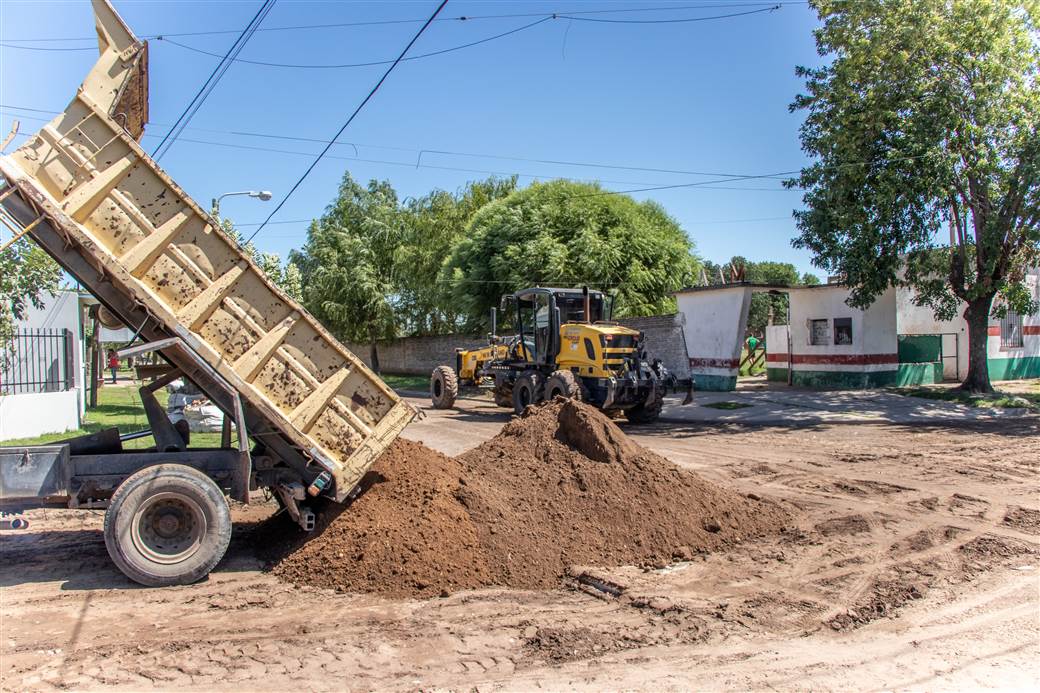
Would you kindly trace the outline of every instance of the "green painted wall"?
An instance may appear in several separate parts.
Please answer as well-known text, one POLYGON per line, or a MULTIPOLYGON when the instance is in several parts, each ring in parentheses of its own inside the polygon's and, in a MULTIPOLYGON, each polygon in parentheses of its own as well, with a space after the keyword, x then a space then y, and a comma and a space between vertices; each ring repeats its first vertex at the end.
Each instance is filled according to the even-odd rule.
POLYGON ((737 376, 726 376, 699 374, 691 374, 695 391, 732 391, 736 389, 737 381, 737 376))
POLYGON ((1030 378, 1040 378, 1040 355, 1008 359, 988 359, 988 367, 991 380, 1008 380, 1030 378))
POLYGON ((942 362, 936 363, 899 363, 896 385, 903 387, 938 383, 943 381, 943 367, 942 362))
POLYGON ((896 370, 876 371, 814 371, 794 370, 793 375, 793 384, 797 386, 820 389, 866 389, 896 385, 898 375, 896 370))
POLYGON ((916 364, 936 362, 941 361, 942 355, 942 337, 938 335, 897 335, 898 359, 900 363, 911 363, 916 364))
POLYGON ((788 376, 788 368, 781 368, 769 367, 766 371, 768 381, 779 382, 787 382, 788 376))

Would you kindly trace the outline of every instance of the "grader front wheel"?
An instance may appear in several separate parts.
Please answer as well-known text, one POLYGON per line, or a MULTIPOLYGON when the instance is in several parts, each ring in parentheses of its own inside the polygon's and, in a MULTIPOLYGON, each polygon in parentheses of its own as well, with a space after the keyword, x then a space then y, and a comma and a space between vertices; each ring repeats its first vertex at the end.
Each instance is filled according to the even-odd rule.
POLYGON ((447 409, 453 406, 458 395, 459 389, 458 379, 454 369, 448 366, 439 366, 432 371, 430 388, 431 400, 434 408, 441 409, 447 409))

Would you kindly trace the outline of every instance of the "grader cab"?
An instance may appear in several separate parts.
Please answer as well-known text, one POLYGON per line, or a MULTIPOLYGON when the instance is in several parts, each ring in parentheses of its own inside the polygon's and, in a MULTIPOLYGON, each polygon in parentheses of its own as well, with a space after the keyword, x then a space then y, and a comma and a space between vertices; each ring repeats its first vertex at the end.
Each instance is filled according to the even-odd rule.
POLYGON ((622 412, 632 423, 648 423, 658 419, 667 387, 674 379, 659 361, 649 361, 642 333, 610 321, 612 304, 602 292, 579 289, 535 287, 504 296, 500 307, 512 315, 516 334, 506 339, 496 335, 497 313, 492 308, 492 330, 486 347, 470 350, 457 349, 455 367, 439 366, 431 375, 431 398, 435 408, 452 408, 461 386, 492 388, 496 404, 522 412, 527 406, 560 396, 578 399, 611 413, 622 412))

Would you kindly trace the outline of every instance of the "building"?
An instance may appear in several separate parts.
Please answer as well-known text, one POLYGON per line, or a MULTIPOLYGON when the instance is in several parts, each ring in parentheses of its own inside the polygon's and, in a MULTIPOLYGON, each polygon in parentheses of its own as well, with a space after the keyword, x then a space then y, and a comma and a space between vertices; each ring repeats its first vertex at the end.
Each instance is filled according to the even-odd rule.
POLYGON ((0 346, 5 355, 0 370, 0 441, 29 437, 79 429, 85 411, 84 344, 80 295, 78 291, 62 290, 53 296, 43 296, 43 308, 30 306, 23 320, 15 324, 15 336, 11 343, 0 346))
MULTIPOLYGON (((960 315, 949 321, 937 321, 929 308, 916 306, 912 290, 892 287, 864 311, 848 306, 849 290, 837 284, 790 287, 736 283, 687 289, 676 294, 679 311, 684 314, 691 375, 698 390, 730 390, 735 389, 751 297, 756 292, 786 293, 789 297, 789 324, 770 326, 765 334, 767 379, 799 386, 842 389, 916 385, 963 379, 968 369, 968 334, 966 321, 960 315)), ((1040 378, 1040 314, 1021 316, 1010 313, 1004 319, 990 318, 988 351, 991 380, 1040 378)), ((1037 271, 1026 277, 1034 297, 1040 300, 1037 271)))

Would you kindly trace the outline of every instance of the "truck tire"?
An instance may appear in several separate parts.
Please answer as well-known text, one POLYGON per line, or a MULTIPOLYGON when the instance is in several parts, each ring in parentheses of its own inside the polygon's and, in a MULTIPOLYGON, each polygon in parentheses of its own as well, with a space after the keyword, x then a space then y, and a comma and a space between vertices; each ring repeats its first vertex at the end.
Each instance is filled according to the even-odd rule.
POLYGON ((545 400, 552 400, 557 396, 561 396, 568 399, 583 400, 583 390, 581 382, 573 372, 569 370, 557 370, 551 374, 546 383, 545 390, 545 400))
POLYGON ((658 382, 655 386, 655 398, 649 403, 645 402, 633 408, 626 410, 625 414, 628 421, 633 424, 647 424, 655 422, 658 419, 662 409, 665 392, 665 387, 658 382))
POLYGON ((514 413, 519 415, 529 406, 543 401, 544 386, 542 374, 532 371, 518 376, 514 384, 512 396, 514 413))
POLYGON ((204 578, 224 556, 230 540, 232 528, 229 505, 221 489, 207 476, 194 468, 178 464, 159 464, 141 470, 124 480, 112 496, 104 521, 104 538, 109 555, 118 568, 130 579, 149 587, 190 584, 204 578))
POLYGON ((458 395, 459 388, 457 375, 450 366, 439 366, 432 371, 430 388, 431 400, 434 408, 441 409, 447 409, 453 406, 458 395))

